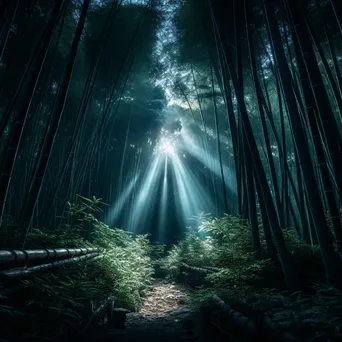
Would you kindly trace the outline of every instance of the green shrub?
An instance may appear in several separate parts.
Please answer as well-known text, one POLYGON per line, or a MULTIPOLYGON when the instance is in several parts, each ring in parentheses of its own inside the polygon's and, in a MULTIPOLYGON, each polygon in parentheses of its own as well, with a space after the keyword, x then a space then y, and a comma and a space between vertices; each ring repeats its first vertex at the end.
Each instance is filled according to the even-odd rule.
POLYGON ((168 272, 168 276, 175 279, 179 274, 182 263, 197 267, 218 267, 222 268, 227 266, 249 261, 254 259, 251 241, 251 235, 249 226, 247 221, 233 216, 226 215, 218 219, 213 219, 207 216, 201 219, 198 223, 201 228, 198 230, 192 229, 186 233, 185 237, 170 249, 165 257, 162 261, 162 268, 168 272))
POLYGON ((166 273, 169 278, 176 279, 179 275, 182 264, 183 263, 198 267, 205 266, 215 266, 217 257, 214 244, 211 238, 202 238, 198 236, 193 233, 187 233, 184 239, 177 244, 172 246, 165 257, 161 260, 161 267, 166 273))
MULTIPOLYGON (((93 311, 101 302, 109 297, 115 301, 117 306, 125 307, 136 312, 141 308, 142 298, 151 284, 153 271, 149 242, 146 236, 135 236, 120 229, 112 229, 100 221, 96 219, 95 214, 99 211, 99 207, 102 203, 100 198, 86 199, 80 196, 80 203, 75 205, 70 204, 68 214, 63 219, 59 227, 54 231, 33 229, 25 236, 25 248, 88 247, 96 247, 100 249, 100 256, 81 263, 65 266, 53 272, 38 275, 31 279, 23 281, 29 294, 24 312, 34 316, 45 327, 52 324, 57 334, 64 332, 73 327, 79 327, 86 324, 93 311)), ((23 233, 19 231, 17 237, 23 233)), ((21 246, 12 246, 16 249, 21 246)))

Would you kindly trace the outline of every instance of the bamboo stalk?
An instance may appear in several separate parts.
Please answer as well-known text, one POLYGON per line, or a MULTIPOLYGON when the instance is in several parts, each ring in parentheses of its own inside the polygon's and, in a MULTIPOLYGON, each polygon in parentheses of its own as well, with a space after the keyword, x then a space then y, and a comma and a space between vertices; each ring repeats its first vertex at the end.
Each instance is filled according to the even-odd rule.
POLYGON ((75 256, 87 254, 95 252, 99 252, 99 248, 58 248, 56 249, 47 249, 25 250, 20 250, 4 249, 0 250, 0 264, 13 263, 26 263, 31 261, 35 261, 74 257, 75 256))
POLYGON ((65 265, 72 264, 90 259, 95 257, 99 255, 99 252, 94 252, 88 254, 57 261, 36 266, 25 268, 26 267, 21 268, 13 269, 0 272, 0 280, 5 281, 21 279, 28 277, 36 273, 41 272, 60 267, 65 265))

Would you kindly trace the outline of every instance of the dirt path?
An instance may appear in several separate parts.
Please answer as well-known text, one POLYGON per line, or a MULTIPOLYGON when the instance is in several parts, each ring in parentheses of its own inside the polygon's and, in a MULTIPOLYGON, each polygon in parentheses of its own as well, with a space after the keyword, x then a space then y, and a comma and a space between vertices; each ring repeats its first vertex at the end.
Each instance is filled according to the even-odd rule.
POLYGON ((175 342, 180 341, 184 342, 197 341, 194 325, 193 315, 189 307, 183 303, 188 295, 187 290, 178 285, 168 282, 164 280, 156 281, 150 294, 146 297, 143 303, 142 310, 138 313, 132 313, 127 315, 125 329, 120 330, 118 329, 109 330, 104 339, 100 341, 116 341, 120 342, 147 341, 151 342, 158 341, 171 341, 175 342))

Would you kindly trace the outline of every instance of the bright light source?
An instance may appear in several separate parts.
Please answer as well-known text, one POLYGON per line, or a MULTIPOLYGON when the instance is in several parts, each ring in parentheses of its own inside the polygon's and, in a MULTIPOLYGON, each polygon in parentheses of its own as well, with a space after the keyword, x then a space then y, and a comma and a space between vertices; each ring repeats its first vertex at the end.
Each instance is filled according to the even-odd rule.
POLYGON ((171 132, 167 129, 162 127, 160 137, 155 147, 154 148, 153 154, 160 156, 173 157, 177 156, 178 145, 177 138, 179 137, 180 133, 179 131, 171 132))
POLYGON ((176 149, 172 140, 169 140, 163 137, 158 145, 158 152, 163 155, 167 155, 168 156, 173 155, 176 153, 176 149))

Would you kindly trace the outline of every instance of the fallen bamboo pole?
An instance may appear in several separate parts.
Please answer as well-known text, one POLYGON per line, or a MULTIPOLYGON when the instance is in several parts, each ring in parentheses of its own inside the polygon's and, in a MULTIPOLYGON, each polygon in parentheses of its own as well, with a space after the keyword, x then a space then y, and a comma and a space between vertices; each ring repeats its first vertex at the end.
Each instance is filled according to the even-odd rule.
POLYGON ((99 252, 93 252, 88 254, 74 257, 57 261, 36 266, 12 269, 0 272, 0 280, 5 281, 3 282, 26 278, 36 273, 41 272, 60 267, 65 265, 72 264, 90 259, 95 257, 99 255, 99 252))
POLYGON ((9 264, 15 264, 26 263, 34 261, 41 261, 54 259, 69 258, 80 255, 83 255, 94 252, 98 252, 100 250, 97 248, 60 248, 54 249, 48 248, 50 249, 42 249, 24 250, 14 249, 16 250, 8 249, 0 249, 0 265, 9 264))
POLYGON ((199 272, 204 273, 213 273, 216 272, 212 269, 204 267, 198 267, 189 265, 183 262, 181 262, 181 266, 185 268, 186 269, 199 272))
POLYGON ((216 305, 209 308, 209 317, 210 323, 218 329, 222 333, 228 336, 232 335, 233 330, 251 338, 258 336, 259 334, 272 340, 272 341, 287 342, 300 342, 299 339, 288 332, 282 329, 282 327, 274 322, 268 317, 266 315, 262 317, 258 323, 239 312, 236 311, 226 304, 218 297, 216 297, 216 305))

